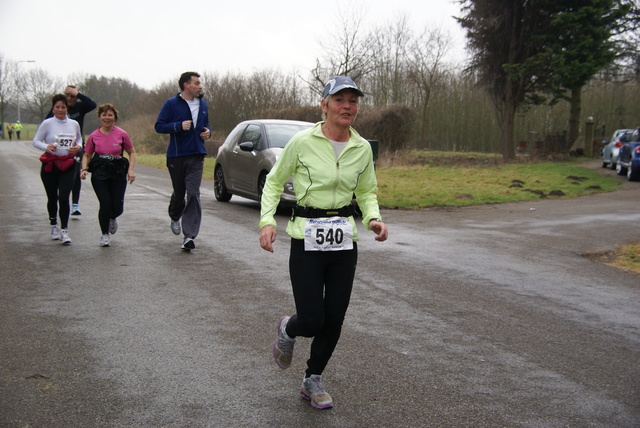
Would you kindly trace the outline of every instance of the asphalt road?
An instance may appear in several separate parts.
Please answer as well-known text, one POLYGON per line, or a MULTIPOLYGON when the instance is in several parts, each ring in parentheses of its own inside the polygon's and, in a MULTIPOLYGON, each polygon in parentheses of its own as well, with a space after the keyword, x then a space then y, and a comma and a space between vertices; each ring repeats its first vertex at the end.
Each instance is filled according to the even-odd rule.
POLYGON ((583 254, 612 250, 619 244, 640 240, 640 183, 625 183, 622 190, 597 196, 451 209, 382 212, 391 234, 386 243, 374 242, 372 234, 361 230, 360 257, 352 301, 339 345, 324 375, 326 389, 334 396, 335 408, 319 412, 298 395, 310 341, 300 338, 291 369, 278 370, 270 355, 277 317, 294 311, 287 268, 289 242, 284 231, 287 216, 280 216, 275 254, 259 249, 257 203, 234 197, 229 204, 214 200, 211 180, 203 183, 204 220, 195 251, 181 252, 180 239, 171 233, 166 212, 171 188, 167 172, 138 166, 136 183, 128 188, 124 212, 110 248, 98 247, 97 202, 89 181, 84 182, 81 202, 82 216, 70 222, 71 247, 50 241, 44 191, 39 176, 38 152, 27 142, 0 142, 0 257, 0 427, 640 427, 640 276, 595 262, 583 254))

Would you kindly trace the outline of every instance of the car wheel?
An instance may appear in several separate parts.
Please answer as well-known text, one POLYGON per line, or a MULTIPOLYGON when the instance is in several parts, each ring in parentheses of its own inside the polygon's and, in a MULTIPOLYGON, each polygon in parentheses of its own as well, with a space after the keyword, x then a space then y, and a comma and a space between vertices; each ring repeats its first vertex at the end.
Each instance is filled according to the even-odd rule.
POLYGON ((630 164, 627 170, 627 177, 629 181, 640 181, 640 169, 636 168, 635 169, 631 163, 630 164))
POLYGON ((615 162, 612 160, 610 164, 610 169, 612 170, 616 170, 616 168, 617 162, 615 162))
POLYGON ((623 167, 619 160, 616 164, 616 171, 618 175, 625 175, 627 171, 627 168, 623 167))
POLYGON ((214 177, 214 193, 217 200, 223 202, 228 202, 231 198, 233 194, 229 193, 226 187, 224 175, 222 167, 218 166, 215 170, 214 177))
POLYGON ((264 187, 266 183, 266 181, 267 173, 264 172, 260 174, 258 181, 258 190, 257 188, 258 194, 258 201, 261 201, 264 187))

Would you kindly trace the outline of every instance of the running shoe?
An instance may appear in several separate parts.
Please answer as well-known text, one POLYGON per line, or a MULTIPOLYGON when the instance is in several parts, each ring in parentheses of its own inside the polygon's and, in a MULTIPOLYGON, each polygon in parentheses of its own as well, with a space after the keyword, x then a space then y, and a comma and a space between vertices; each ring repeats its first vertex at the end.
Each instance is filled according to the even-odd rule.
POLYGON ((195 248, 195 244, 193 239, 188 237, 185 237, 184 241, 181 247, 184 250, 189 251, 195 248))
POLYGON ((61 229, 60 232, 60 239, 63 245, 64 244, 71 244, 72 242, 68 234, 68 229, 61 229))
POLYGON ((309 400, 312 406, 317 409, 325 409, 333 407, 332 397, 324 390, 322 382, 322 375, 312 375, 308 378, 304 378, 300 392, 302 397, 303 398, 309 400))
POLYGON ((100 236, 100 241, 99 245, 102 247, 106 247, 110 246, 110 239, 109 234, 104 234, 100 236))
POLYGON ((296 339, 294 338, 290 338, 286 333, 285 329, 290 317, 288 316, 281 316, 277 323, 277 336, 272 346, 272 355, 277 365, 282 369, 289 368, 292 362, 294 343, 295 345, 296 339))
POLYGON ((81 213, 79 210, 79 205, 77 204, 72 204, 72 210, 71 215, 77 216, 82 214, 81 213))
POLYGON ((60 238, 60 231, 57 225, 51 225, 51 240, 59 240, 60 238))
POLYGON ((110 219, 109 226, 109 232, 110 234, 114 234, 117 232, 118 226, 116 219, 110 219))
POLYGON ((175 221, 172 220, 170 225, 172 232, 176 235, 180 235, 181 233, 181 225, 179 220, 175 221))

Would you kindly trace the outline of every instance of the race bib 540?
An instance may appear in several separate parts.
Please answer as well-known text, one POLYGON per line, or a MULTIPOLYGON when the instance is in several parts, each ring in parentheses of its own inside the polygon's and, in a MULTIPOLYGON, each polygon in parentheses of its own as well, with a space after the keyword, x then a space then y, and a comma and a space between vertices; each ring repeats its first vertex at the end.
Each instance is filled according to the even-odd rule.
POLYGON ((329 218, 307 218, 305 224, 305 236, 304 238, 306 251, 336 251, 349 250, 353 249, 353 228, 347 217, 331 217, 329 218))

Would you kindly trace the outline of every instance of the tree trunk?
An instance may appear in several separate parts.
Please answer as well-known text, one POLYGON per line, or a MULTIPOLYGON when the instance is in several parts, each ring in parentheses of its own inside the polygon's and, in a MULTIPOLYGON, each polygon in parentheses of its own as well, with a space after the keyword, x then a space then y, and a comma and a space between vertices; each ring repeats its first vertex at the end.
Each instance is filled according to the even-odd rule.
POLYGON ((508 164, 511 160, 515 159, 515 151, 513 141, 514 124, 515 114, 515 109, 511 106, 505 106, 505 111, 503 117, 501 131, 502 147, 503 161, 508 164))
POLYGON ((568 141, 567 139, 565 150, 567 150, 573 146, 579 135, 580 120, 581 110, 581 93, 582 87, 571 89, 570 107, 568 141))
POLYGON ((427 141, 427 127, 428 109, 427 102, 426 100, 423 106, 421 114, 422 114, 422 122, 420 128, 419 147, 425 148, 429 148, 427 141))
POLYGON ((515 113, 517 107, 513 92, 513 86, 507 77, 505 85, 502 114, 501 140, 503 159, 504 163, 508 163, 515 158, 515 152, 513 140, 515 113))

